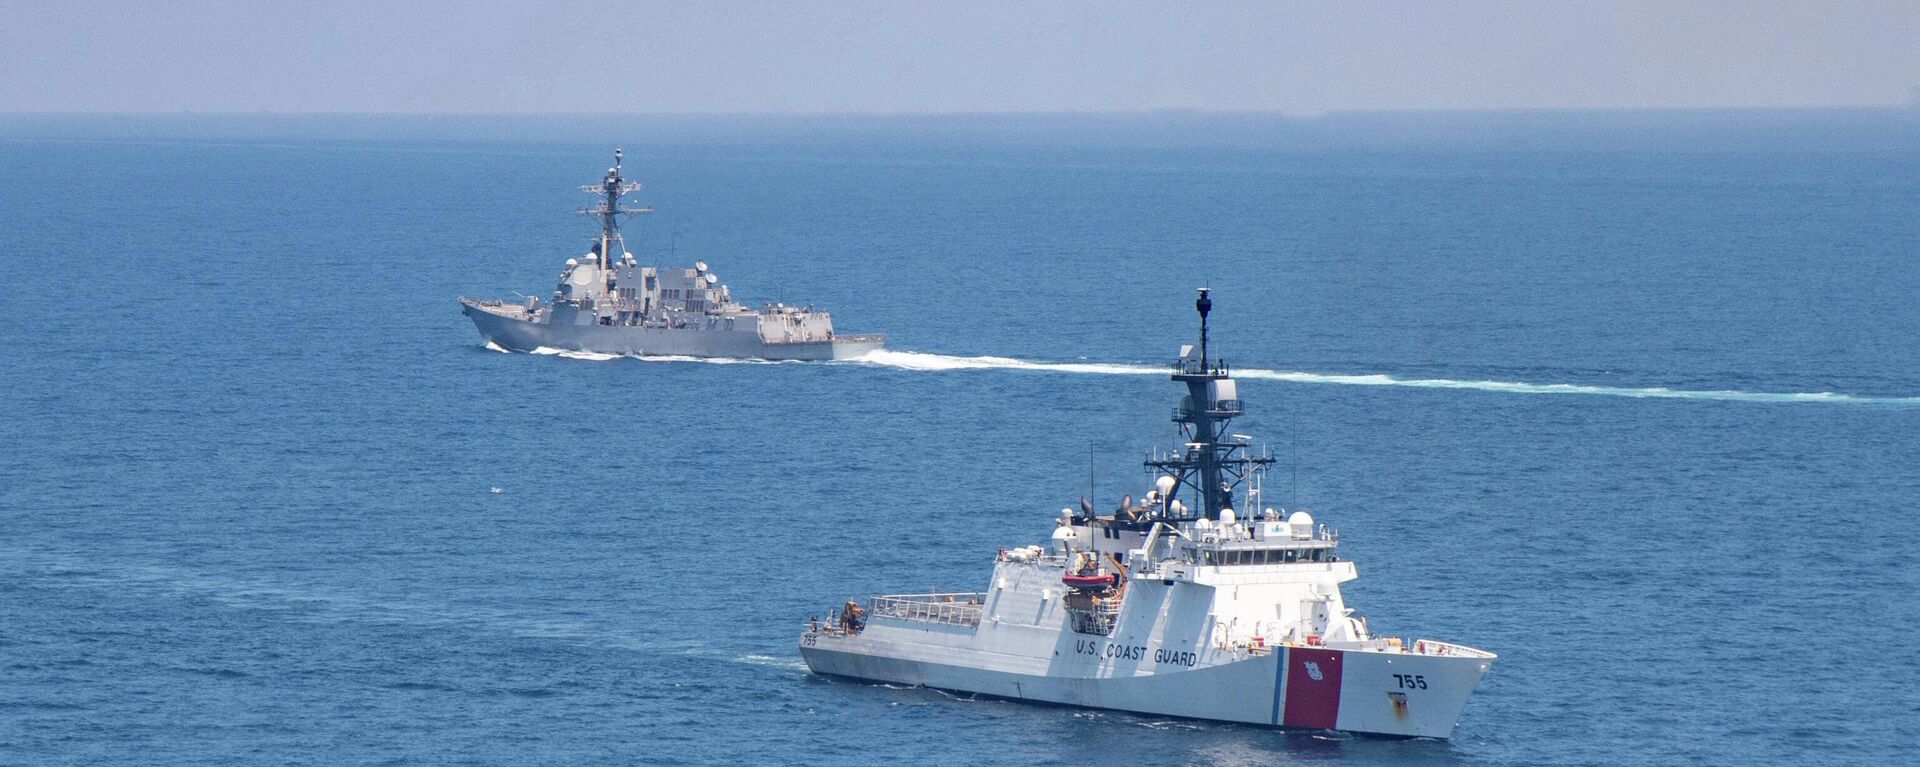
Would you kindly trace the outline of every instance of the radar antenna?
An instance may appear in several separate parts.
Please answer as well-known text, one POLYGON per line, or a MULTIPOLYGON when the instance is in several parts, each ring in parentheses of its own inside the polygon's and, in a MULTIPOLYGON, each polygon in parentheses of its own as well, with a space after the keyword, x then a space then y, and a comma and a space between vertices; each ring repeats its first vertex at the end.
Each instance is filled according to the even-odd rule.
POLYGON ((597 250, 598 265, 604 268, 612 265, 615 259, 613 247, 617 245, 621 254, 627 251, 619 227, 619 216, 653 213, 650 207, 621 206, 621 198, 639 191, 643 187, 639 183, 625 181, 622 176, 623 164, 623 151, 615 149, 615 165, 609 168, 602 182, 597 184, 583 185, 581 189, 600 198, 595 206, 576 211, 580 215, 600 218, 601 232, 597 250))

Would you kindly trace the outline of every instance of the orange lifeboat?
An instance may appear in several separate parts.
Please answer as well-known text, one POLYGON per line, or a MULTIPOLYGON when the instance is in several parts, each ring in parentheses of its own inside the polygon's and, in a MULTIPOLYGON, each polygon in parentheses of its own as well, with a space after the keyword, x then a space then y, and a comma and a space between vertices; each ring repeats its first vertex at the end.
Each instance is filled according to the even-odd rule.
POLYGON ((1111 587, 1116 581, 1116 576, 1111 573, 1100 573, 1088 575, 1065 574, 1062 579, 1063 584, 1071 588, 1085 590, 1098 590, 1111 587))

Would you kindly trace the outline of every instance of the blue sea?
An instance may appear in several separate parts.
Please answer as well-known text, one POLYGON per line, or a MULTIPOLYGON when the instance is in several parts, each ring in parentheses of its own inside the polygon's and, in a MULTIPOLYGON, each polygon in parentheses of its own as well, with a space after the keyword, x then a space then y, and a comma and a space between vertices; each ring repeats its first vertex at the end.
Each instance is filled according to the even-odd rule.
POLYGON ((1453 115, 1250 119, 1207 115, 951 118, 569 118, 13 117, 0 122, 0 764, 763 764, 1346 765, 1883 764, 1911 761, 1920 723, 1920 114, 1864 113, 1453 115), (1215 291, 1213 348, 1238 369, 1250 413, 1234 429, 1270 441, 1281 460, 1268 485, 1335 528, 1361 575, 1345 592, 1378 633, 1462 642, 1501 654, 1449 740, 1384 741, 999 701, 809 676, 794 647, 803 621, 854 595, 984 585, 995 548, 1042 541, 1056 512, 1090 491, 1103 507, 1144 488, 1141 454, 1176 439, 1166 415, 1182 393, 1162 367, 1196 334, 1191 299, 1201 285, 1215 291), (629 228, 642 263, 708 261, 739 298, 823 306, 843 332, 887 332, 892 351, 862 362, 771 364, 499 353, 486 348, 453 299, 548 293, 562 261, 585 252, 594 224, 572 214, 618 145, 656 212, 629 228))

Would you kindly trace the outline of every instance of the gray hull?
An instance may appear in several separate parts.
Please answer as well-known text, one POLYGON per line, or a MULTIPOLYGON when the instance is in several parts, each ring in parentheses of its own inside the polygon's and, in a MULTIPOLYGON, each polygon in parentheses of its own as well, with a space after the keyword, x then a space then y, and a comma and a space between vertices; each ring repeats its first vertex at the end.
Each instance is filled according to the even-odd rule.
POLYGON ((620 355, 823 361, 856 358, 884 347, 884 335, 853 335, 836 337, 827 341, 767 342, 750 323, 731 323, 719 318, 678 328, 592 325, 563 325, 531 322, 502 313, 478 302, 463 300, 463 313, 472 319, 483 338, 505 349, 527 353, 542 348, 620 355))

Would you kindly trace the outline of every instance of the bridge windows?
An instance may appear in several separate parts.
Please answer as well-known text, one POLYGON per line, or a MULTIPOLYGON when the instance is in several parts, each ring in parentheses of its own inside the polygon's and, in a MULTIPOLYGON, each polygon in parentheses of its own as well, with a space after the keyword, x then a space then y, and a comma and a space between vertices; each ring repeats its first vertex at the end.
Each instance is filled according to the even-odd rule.
POLYGON ((1204 550, 1200 552, 1200 564, 1212 566, 1250 566, 1305 563, 1331 561, 1326 550, 1321 548, 1301 549, 1244 549, 1204 550))

